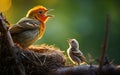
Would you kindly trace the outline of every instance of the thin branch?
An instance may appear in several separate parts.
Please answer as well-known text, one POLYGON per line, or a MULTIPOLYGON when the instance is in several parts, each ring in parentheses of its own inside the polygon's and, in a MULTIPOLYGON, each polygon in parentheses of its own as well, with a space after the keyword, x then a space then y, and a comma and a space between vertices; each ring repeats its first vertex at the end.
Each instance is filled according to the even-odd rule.
POLYGON ((108 41, 109 30, 110 22, 110 18, 108 14, 106 17, 106 19, 105 32, 104 40, 103 45, 101 56, 100 61, 99 68, 99 72, 100 74, 103 66, 106 53, 107 49, 108 41))
POLYGON ((6 22, 5 24, 6 21, 3 16, 1 12, 0 15, 0 24, 1 28, 0 26, 1 32, 1 34, 4 34, 6 38, 6 39, 8 42, 7 43, 9 48, 10 46, 10 48, 14 46, 14 44, 11 36, 9 30, 8 32, 8 28, 6 26, 6 22))

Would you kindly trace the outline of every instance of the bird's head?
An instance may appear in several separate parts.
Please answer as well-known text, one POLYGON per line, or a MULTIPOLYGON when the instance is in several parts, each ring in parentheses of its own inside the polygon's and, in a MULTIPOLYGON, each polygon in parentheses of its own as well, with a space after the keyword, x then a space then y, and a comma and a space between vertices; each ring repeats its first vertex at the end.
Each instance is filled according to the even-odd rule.
POLYGON ((48 19, 49 18, 54 16, 46 13, 50 11, 53 9, 48 9, 42 6, 37 6, 35 7, 34 7, 28 11, 28 12, 26 16, 27 17, 36 19, 44 23, 46 23, 46 22, 48 19))
POLYGON ((79 48, 79 44, 77 40, 75 39, 70 39, 66 40, 68 41, 70 47, 75 48, 79 48))

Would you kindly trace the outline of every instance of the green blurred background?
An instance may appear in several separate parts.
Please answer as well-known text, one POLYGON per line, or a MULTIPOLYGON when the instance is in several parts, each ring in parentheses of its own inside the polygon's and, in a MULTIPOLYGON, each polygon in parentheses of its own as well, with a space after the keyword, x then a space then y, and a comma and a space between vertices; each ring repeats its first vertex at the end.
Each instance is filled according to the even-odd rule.
POLYGON ((54 45, 58 47, 62 50, 66 51, 68 47, 68 44, 66 40, 69 38, 74 38, 78 40, 80 44, 80 47, 81 51, 85 54, 86 58, 88 53, 89 53, 94 57, 92 58, 97 58, 100 56, 103 42, 105 25, 106 21, 106 14, 109 14, 111 19, 110 24, 110 32, 108 45, 107 54, 109 56, 110 60, 114 60, 115 65, 120 63, 120 39, 119 41, 120 35, 120 1, 118 0, 12 0, 10 9, 6 11, 5 10, 4 14, 10 23, 14 24, 15 23, 21 18, 24 17, 29 9, 37 5, 42 5, 48 8, 51 8, 55 10, 50 13, 51 14, 55 15, 55 17, 50 19, 49 20, 46 24, 47 28, 45 33, 42 39, 35 43, 36 44, 43 44, 54 45))

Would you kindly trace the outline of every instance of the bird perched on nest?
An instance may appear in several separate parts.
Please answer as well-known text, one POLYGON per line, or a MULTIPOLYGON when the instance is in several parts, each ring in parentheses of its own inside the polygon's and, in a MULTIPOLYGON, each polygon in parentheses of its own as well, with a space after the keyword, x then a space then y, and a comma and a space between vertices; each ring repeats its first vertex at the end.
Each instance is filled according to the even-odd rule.
POLYGON ((79 49, 79 44, 77 40, 75 39, 68 39, 69 47, 67 50, 67 53, 69 58, 74 64, 78 64, 79 65, 83 63, 86 63, 86 59, 83 54, 79 49))
POLYGON ((36 41, 40 39, 43 35, 46 28, 45 24, 48 19, 48 18, 52 17, 52 15, 48 15, 47 12, 51 10, 49 8, 49 10, 46 8, 42 6, 37 6, 35 7, 34 7, 28 11, 27 15, 21 19, 14 25, 9 29, 12 36, 14 42, 18 44, 23 48, 27 48, 31 45, 36 41))

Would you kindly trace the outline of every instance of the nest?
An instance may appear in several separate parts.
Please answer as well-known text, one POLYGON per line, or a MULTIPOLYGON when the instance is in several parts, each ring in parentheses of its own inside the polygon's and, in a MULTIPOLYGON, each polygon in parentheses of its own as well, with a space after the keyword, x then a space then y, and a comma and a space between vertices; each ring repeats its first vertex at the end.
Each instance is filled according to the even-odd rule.
POLYGON ((61 67, 65 66, 66 59, 62 51, 58 48, 55 48, 57 47, 50 45, 52 46, 45 45, 42 45, 38 46, 32 46, 29 48, 25 50, 24 50, 19 47, 15 47, 15 50, 18 50, 16 54, 18 55, 14 57, 16 57, 17 58, 13 58, 13 56, 5 57, 7 58, 1 57, 0 59, 4 61, 1 61, 0 69, 0 73, 3 75, 7 75, 11 74, 14 75, 19 74, 17 70, 15 70, 19 67, 22 72, 19 73, 23 73, 22 75, 24 75, 24 73, 24 71, 26 75, 46 75, 51 71, 61 67), (4 58, 5 60, 2 59, 4 58))

